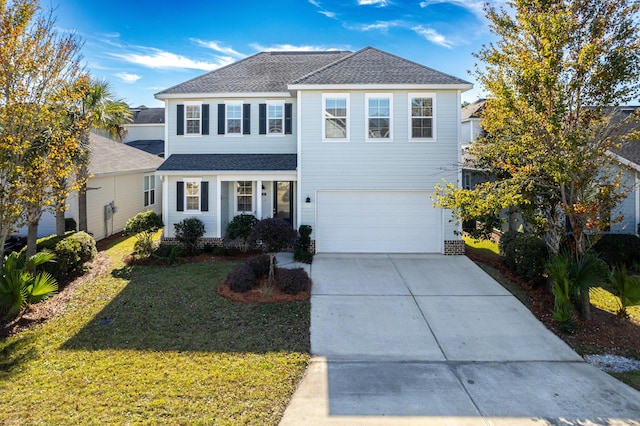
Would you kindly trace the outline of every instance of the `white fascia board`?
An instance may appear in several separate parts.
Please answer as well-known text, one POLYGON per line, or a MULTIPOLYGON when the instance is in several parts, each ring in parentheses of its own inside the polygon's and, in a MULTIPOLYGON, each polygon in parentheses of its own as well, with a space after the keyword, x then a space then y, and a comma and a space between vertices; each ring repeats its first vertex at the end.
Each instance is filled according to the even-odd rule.
POLYGON ((469 83, 467 84, 294 84, 288 86, 289 90, 320 90, 324 91, 333 90, 418 90, 459 90, 463 92, 473 89, 473 84, 469 83))
POLYGON ((610 151, 606 151, 606 155, 610 157, 621 164, 626 166, 632 168, 637 171, 640 171, 640 165, 637 164, 629 160, 628 160, 621 156, 610 151))
POLYGON ((198 99, 207 98, 205 99, 218 98, 290 98, 291 96, 290 92, 246 92, 212 93, 206 93, 193 93, 171 94, 158 94, 154 95, 156 99, 162 100, 171 99, 198 99))
POLYGON ((140 124, 130 123, 126 123, 128 124, 124 124, 124 126, 125 128, 130 127, 160 127, 165 125, 165 123, 144 123, 140 124))

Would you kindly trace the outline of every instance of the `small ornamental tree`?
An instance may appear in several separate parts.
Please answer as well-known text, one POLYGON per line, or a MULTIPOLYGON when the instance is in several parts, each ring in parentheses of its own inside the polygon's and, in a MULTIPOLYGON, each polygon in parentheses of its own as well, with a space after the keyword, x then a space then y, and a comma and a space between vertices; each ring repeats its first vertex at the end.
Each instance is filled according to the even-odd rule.
POLYGON ((160 217, 152 210, 147 210, 149 211, 139 213, 127 221, 125 229, 125 234, 129 236, 133 235, 137 239, 133 249, 142 256, 149 256, 153 251, 153 235, 164 226, 164 225, 160 217))
POLYGON ((292 228, 291 224, 282 219, 276 218, 268 218, 260 221, 256 224, 250 236, 251 240, 260 243, 264 251, 269 253, 270 258, 269 283, 271 286, 274 282, 275 268, 275 253, 293 245, 297 237, 297 232, 292 228))

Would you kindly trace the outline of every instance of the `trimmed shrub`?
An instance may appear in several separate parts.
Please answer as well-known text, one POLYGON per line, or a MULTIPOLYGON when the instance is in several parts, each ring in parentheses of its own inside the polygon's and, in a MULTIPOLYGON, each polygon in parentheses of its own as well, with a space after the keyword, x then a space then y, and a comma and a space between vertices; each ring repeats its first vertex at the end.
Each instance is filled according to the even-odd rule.
POLYGON ((65 232, 69 232, 69 231, 73 232, 77 231, 77 224, 74 218, 65 218, 65 232))
POLYGON ((69 238, 64 238, 57 243, 54 250, 55 258, 55 262, 44 264, 43 269, 59 279, 63 277, 68 273, 75 271, 82 265, 80 254, 82 250, 81 244, 77 240, 69 238))
POLYGON ((282 219, 276 218, 268 218, 259 221, 255 226, 250 237, 253 240, 260 241, 267 252, 277 252, 290 247, 293 245, 297 236, 297 232, 292 228, 290 223, 282 219))
POLYGON ((279 269, 278 276, 278 285, 281 291, 287 294, 295 295, 302 291, 308 290, 309 286, 309 278, 306 272, 301 268, 297 268, 295 269, 279 269))
MULTIPOLYGON (((247 261, 247 262, 252 269, 257 279, 265 277, 269 274, 270 266, 270 255, 263 254, 254 258, 247 261)), ((274 263, 275 265, 275 258, 274 263)))
POLYGON ((152 257, 158 260, 167 262, 171 265, 175 264, 177 259, 181 254, 181 247, 171 244, 161 243, 158 246, 151 254, 152 257))
POLYGON ((257 286, 257 281, 256 276, 251 266, 247 263, 243 263, 243 264, 237 267, 231 274, 228 279, 229 286, 232 291, 242 293, 248 292, 257 286))
POLYGON ((632 234, 604 234, 592 248, 599 256, 603 260, 610 266, 619 265, 623 265, 628 268, 632 267, 634 263, 640 262, 640 238, 632 234))
POLYGON ((80 251, 79 255, 81 264, 93 260, 97 255, 97 251, 95 239, 87 233, 82 231, 71 234, 65 238, 72 239, 76 241, 80 244, 80 251))
POLYGON ((125 235, 129 236, 134 235, 136 239, 134 247, 135 252, 139 253, 144 256, 149 256, 153 251, 153 239, 154 233, 161 229, 164 225, 161 218, 152 210, 146 210, 148 211, 139 213, 127 221, 124 231, 125 235))
POLYGON ((499 247, 505 263, 519 276, 528 281, 533 287, 544 283, 545 266, 549 259, 549 254, 545 243, 539 238, 531 234, 516 232, 518 231, 507 231, 501 237, 499 247))
POLYGON ((176 239, 183 247, 188 255, 195 255, 197 250, 197 246, 199 239, 205 234, 205 225, 201 220, 195 217, 187 218, 174 225, 176 239))
POLYGON ((312 227, 308 225, 301 225, 298 231, 299 235, 295 245, 294 254, 294 260, 305 263, 311 264, 313 260, 313 254, 310 252, 311 240, 310 236, 312 232, 312 227))
POLYGON ((238 239, 242 239, 244 246, 243 248, 245 252, 248 249, 247 244, 247 240, 251 234, 258 220, 255 216, 248 214, 241 214, 234 217, 228 225, 226 233, 228 238, 233 240, 238 239))

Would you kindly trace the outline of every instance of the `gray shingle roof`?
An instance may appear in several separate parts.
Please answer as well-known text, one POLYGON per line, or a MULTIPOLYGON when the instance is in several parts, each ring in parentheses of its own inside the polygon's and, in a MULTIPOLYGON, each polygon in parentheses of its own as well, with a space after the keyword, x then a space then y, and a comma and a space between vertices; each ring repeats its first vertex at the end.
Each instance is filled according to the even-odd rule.
MULTIPOLYGON (((621 146, 613 150, 614 153, 635 164, 640 166, 640 140, 634 139, 627 141, 621 146)), ((621 113, 619 119, 627 119, 629 115, 640 108, 637 106, 627 106, 625 107, 619 107, 618 110, 621 113)), ((633 122, 627 124, 623 127, 623 131, 627 132, 632 131, 640 131, 640 123, 631 121, 633 122)))
POLYGON ((476 118, 481 118, 481 114, 484 108, 486 101, 485 99, 479 99, 474 102, 462 108, 461 113, 461 119, 476 118))
POLYGON ((133 122, 130 124, 163 124, 165 119, 164 108, 158 108, 132 109, 133 117, 133 122))
POLYGON ((288 84, 300 77, 351 54, 351 52, 343 51, 324 51, 322 52, 262 52, 172 87, 158 93, 155 95, 202 93, 273 92, 286 92, 288 84))
POLYGON ((164 153, 164 140, 136 140, 134 141, 125 142, 125 144, 129 146, 146 152, 154 155, 158 156, 164 153))
POLYGON ((292 84, 314 85, 378 84, 462 84, 469 85, 469 82, 408 60, 371 47, 367 47, 292 82, 292 84))
POLYGON ((113 141, 105 137, 92 133, 90 134, 90 156, 89 171, 93 176, 133 173, 150 170, 154 170, 161 165, 163 160, 156 156, 126 145, 122 143, 113 141))
POLYGON ((158 169, 158 171, 295 171, 297 167, 297 154, 172 154, 158 169))

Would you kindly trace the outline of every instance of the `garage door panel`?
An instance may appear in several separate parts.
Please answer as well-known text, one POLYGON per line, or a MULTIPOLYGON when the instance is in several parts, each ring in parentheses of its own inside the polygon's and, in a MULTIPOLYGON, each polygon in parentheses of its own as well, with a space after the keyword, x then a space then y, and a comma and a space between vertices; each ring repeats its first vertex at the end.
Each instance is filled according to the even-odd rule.
POLYGON ((316 247, 319 252, 440 252, 442 236, 442 219, 440 210, 433 208, 428 192, 408 191, 319 191, 317 197, 316 247))

